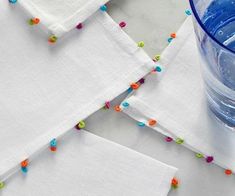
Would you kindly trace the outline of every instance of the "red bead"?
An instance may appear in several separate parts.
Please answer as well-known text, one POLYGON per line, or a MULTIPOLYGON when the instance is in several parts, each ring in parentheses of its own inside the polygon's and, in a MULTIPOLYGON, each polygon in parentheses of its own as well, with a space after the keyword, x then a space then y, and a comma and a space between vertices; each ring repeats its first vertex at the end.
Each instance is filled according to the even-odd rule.
POLYGON ((80 23, 75 27, 78 29, 82 29, 83 27, 82 23, 80 23))
POLYGON ((52 146, 51 145, 50 149, 53 153, 54 152, 58 149, 56 147, 52 146))
POLYGON ((123 28, 126 26, 126 23, 124 22, 120 22, 119 25, 122 29, 123 28))

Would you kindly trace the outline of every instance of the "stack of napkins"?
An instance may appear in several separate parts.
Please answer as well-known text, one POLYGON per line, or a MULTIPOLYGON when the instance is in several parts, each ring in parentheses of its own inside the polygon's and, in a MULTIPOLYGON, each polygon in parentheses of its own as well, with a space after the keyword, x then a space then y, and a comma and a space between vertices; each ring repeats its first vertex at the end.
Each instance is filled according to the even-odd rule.
MULTIPOLYGON (((3 181, 21 168, 21 161, 29 160, 30 171, 33 164, 32 160, 40 152, 49 146, 51 140, 57 140, 80 121, 104 106, 106 102, 111 100, 132 86, 138 87, 137 81, 152 70, 155 65, 142 49, 123 32, 120 26, 113 21, 105 11, 106 7, 102 5, 107 0, 73 0, 67 1, 57 0, 53 1, 39 0, 11 0, 0 2, 0 10, 2 14, 0 21, 0 62, 1 66, 0 77, 0 152, 1 156, 0 165, 0 188, 3 188, 3 181), (47 43, 48 34, 43 32, 40 27, 45 27, 55 37, 47 43), (56 43, 57 38, 67 34, 56 43)), ((15 179, 4 192, 5 195, 26 195, 27 191, 31 195, 66 195, 70 189, 72 195, 166 195, 170 187, 171 180, 175 173, 176 169, 148 158, 89 134, 85 132, 81 132, 77 141, 75 136, 73 145, 69 146, 55 158, 47 157, 35 171, 29 174, 27 180, 19 178, 15 179)), ((23 173, 27 173, 23 166, 23 173)))
POLYGON ((207 106, 206 98, 201 72, 198 52, 191 17, 189 17, 180 29, 177 36, 163 53, 161 59, 158 63, 158 70, 146 78, 146 83, 142 88, 131 97, 124 101, 129 103, 129 107, 123 107, 123 111, 138 121, 140 126, 149 126, 167 136, 167 141, 173 139, 178 143, 184 145, 197 153, 197 157, 206 159, 204 160, 209 163, 214 162, 223 167, 230 170, 235 171, 235 134, 232 130, 216 119, 214 115, 210 111, 207 106), (148 123, 152 120, 158 121, 151 125, 148 123))

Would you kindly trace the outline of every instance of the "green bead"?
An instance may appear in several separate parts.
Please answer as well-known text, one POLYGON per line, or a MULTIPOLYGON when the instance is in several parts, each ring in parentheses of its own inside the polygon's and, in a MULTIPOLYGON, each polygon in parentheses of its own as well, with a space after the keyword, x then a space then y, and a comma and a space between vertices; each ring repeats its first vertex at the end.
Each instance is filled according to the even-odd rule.
POLYGON ((84 121, 80 121, 78 125, 79 128, 81 129, 85 128, 86 125, 84 121))
POLYGON ((199 153, 196 153, 196 157, 199 158, 203 158, 204 157, 203 154, 199 153))
POLYGON ((144 47, 144 45, 145 45, 143 41, 142 41, 138 43, 138 47, 144 47))
POLYGON ((157 55, 153 58, 157 61, 161 60, 160 59, 160 55, 157 55))
POLYGON ((0 182, 0 189, 3 189, 5 185, 4 182, 0 182))
POLYGON ((29 19, 28 22, 29 25, 34 25, 33 19, 29 19))
POLYGON ((177 144, 181 144, 184 143, 184 140, 180 138, 177 138, 176 141, 177 144))

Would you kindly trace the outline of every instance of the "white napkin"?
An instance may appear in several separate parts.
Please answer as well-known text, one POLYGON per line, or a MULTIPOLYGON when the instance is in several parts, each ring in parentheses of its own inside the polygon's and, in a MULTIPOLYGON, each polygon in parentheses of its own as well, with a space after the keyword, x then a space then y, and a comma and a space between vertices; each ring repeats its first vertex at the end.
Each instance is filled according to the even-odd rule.
POLYGON ((50 196, 52 195, 63 196, 67 195, 72 196, 82 195, 81 196, 132 196, 166 196, 171 186, 171 181, 175 174, 177 169, 129 149, 120 145, 116 144, 85 131, 79 131, 73 130, 62 139, 58 141, 57 148, 57 152, 53 153, 49 151, 45 152, 36 160, 29 164, 29 170, 26 178, 22 178, 22 174, 18 174, 9 180, 2 191, 2 196, 50 196))
POLYGON ((151 127, 152 128, 176 140, 178 138, 177 142, 181 143, 181 139, 185 140, 183 144, 197 153, 201 154, 205 157, 206 161, 211 162, 213 158, 215 163, 227 169, 235 170, 235 133, 228 128, 222 125, 207 108, 206 98, 204 92, 203 83, 200 71, 200 64, 191 18, 190 16, 185 22, 177 34, 177 38, 172 41, 168 48, 163 52, 159 66, 162 66, 165 73, 160 81, 158 72, 147 77, 145 85, 133 96, 125 101, 131 105, 123 111, 140 122, 139 125, 148 126, 148 120, 153 119, 157 120, 158 124, 151 127))
POLYGON ((15 4, 19 3, 22 7, 26 9, 30 15, 34 18, 39 18, 41 24, 49 30, 49 32, 59 37, 74 28, 80 23, 84 22, 87 18, 93 14, 102 6, 110 0, 55 0, 51 1, 45 0, 17 0, 19 1, 15 4))
POLYGON ((68 130, 97 110, 104 106, 105 102, 111 100, 129 88, 131 83, 137 81, 148 72, 154 65, 152 61, 141 48, 127 36, 115 22, 105 13, 99 11, 85 23, 85 27, 81 30, 75 30, 69 34, 68 40, 64 37, 61 42, 55 45, 46 44, 41 36, 32 33, 30 28, 24 22, 25 15, 23 15, 19 9, 12 10, 7 1, 0 1, 0 12, 3 14, 0 18, 0 62, 1 66, 0 75, 0 152, 1 156, 0 165, 0 180, 6 178, 22 160, 32 155, 44 146, 48 145, 51 139, 61 136, 68 130))

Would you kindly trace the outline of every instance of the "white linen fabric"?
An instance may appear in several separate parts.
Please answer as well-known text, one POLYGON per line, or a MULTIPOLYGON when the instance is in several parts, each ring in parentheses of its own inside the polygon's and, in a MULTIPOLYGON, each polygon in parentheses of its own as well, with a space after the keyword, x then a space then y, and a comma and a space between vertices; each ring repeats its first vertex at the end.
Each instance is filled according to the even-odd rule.
POLYGON ((137 46, 107 14, 99 11, 85 23, 85 27, 81 30, 70 31, 68 39, 64 36, 60 42, 55 45, 45 44, 43 36, 38 36, 40 30, 35 33, 24 22, 27 16, 23 14, 21 10, 16 7, 9 6, 7 1, 0 1, 0 11, 1 15, 0 20, 0 62, 1 66, 0 75, 0 152, 1 156, 0 165, 0 180, 4 180, 9 175, 18 167, 20 162, 29 157, 42 148, 48 145, 51 139, 59 137, 80 121, 84 119, 97 110, 104 106, 105 102, 111 100, 129 88, 130 84, 137 81, 151 70, 154 64, 142 49, 137 46))
POLYGON ((2 196, 50 196, 52 195, 63 196, 67 195, 72 196, 82 195, 81 196, 126 196, 166 196, 170 190, 172 178, 175 176, 177 169, 122 146, 109 141, 85 131, 70 130, 62 139, 58 141, 57 152, 44 151, 38 159, 30 163, 27 176, 22 176, 22 174, 18 174, 6 182, 6 187, 0 191, 2 196))
POLYGON ((65 33, 76 27, 80 23, 84 22, 84 21, 98 10, 101 6, 110 0, 55 0, 51 1, 45 0, 18 0, 18 2, 22 7, 26 9, 31 16, 40 19, 40 23, 52 34, 56 35, 58 37, 62 36, 65 33))
MULTIPOLYGON (((146 84, 137 92, 131 97, 125 100, 131 105, 123 111, 138 121, 143 122, 148 126, 147 119, 157 119, 158 125, 151 127, 155 130, 175 139, 179 138, 184 140, 183 144, 197 153, 203 154, 205 158, 209 158, 209 163, 214 157, 214 162, 223 167, 235 171, 235 133, 230 128, 226 127, 213 116, 207 106, 206 97, 204 93, 204 87, 200 71, 200 64, 191 17, 189 17, 177 33, 177 37, 162 54, 159 64, 165 67, 165 73, 160 81, 157 74, 152 74, 146 78, 146 84)), ((179 143, 183 142, 178 140, 179 143)))

